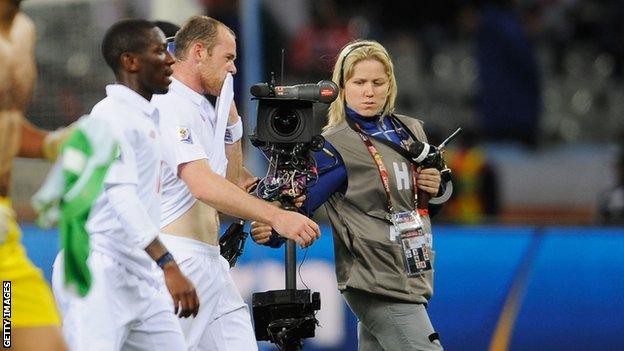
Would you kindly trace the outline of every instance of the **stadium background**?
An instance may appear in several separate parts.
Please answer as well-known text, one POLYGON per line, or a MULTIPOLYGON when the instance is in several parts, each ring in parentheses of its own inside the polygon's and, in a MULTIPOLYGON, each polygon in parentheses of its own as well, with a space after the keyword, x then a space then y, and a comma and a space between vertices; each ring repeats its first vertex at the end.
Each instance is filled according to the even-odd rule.
MULTIPOLYGON (((540 80, 541 111, 535 145, 527 146, 515 139, 480 142, 476 145, 495 173, 497 211, 464 217, 444 213, 434 220, 437 253, 436 292, 430 306, 430 315, 448 350, 624 350, 624 281, 624 226, 616 221, 606 222, 597 212, 602 193, 617 183, 615 163, 621 148, 624 125, 624 88, 622 81, 624 55, 623 1, 517 0, 515 10, 534 45, 540 80)), ((399 87, 398 111, 422 118, 433 141, 459 126, 479 130, 479 80, 476 31, 485 1, 386 1, 383 6, 374 1, 241 0, 237 1, 97 0, 24 1, 23 8, 35 21, 38 30, 37 57, 39 76, 28 118, 41 127, 52 129, 68 124, 87 112, 104 94, 103 86, 114 80, 100 57, 99 43, 106 28, 119 18, 136 17, 168 20, 179 23, 192 14, 204 13, 219 18, 238 32, 239 58, 236 85, 238 102, 248 131, 254 129, 254 108, 245 87, 267 79, 267 71, 279 71, 279 48, 286 47, 286 84, 313 82, 330 76, 330 64, 339 49, 349 37, 371 37, 387 46, 395 61, 399 87), (329 43, 312 49, 300 43, 320 41, 329 43)), ((324 226, 323 239, 311 247, 301 268, 301 280, 323 296, 318 337, 306 343, 306 350, 356 350, 355 321, 336 291, 332 260, 331 230, 324 226)), ((33 260, 48 276, 57 247, 56 232, 39 230, 32 225, 33 216, 28 200, 42 180, 49 165, 43 162, 16 160, 12 194, 24 229, 24 241, 33 260)), ((258 247, 248 241, 245 254, 234 273, 241 292, 249 300, 251 292, 284 287, 281 251, 258 247)), ((248 165, 257 175, 264 172, 263 160, 253 148, 245 147, 248 165)), ((316 219, 325 221, 321 210, 316 219)))

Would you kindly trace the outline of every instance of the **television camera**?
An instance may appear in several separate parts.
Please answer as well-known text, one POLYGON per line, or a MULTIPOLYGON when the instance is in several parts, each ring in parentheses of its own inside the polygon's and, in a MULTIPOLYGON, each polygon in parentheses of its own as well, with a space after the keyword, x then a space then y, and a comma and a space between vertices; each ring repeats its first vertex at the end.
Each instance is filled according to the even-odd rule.
MULTIPOLYGON (((294 205, 294 199, 305 194, 307 186, 315 181, 318 175, 312 152, 322 150, 325 141, 321 134, 322 127, 326 124, 326 115, 329 104, 335 100, 338 94, 338 86, 331 81, 323 80, 316 84, 302 84, 291 86, 276 86, 273 78, 270 83, 259 83, 250 88, 251 93, 258 102, 257 123, 255 133, 250 139, 253 145, 261 150, 269 161, 267 175, 258 183, 256 194, 263 199, 271 201, 279 201, 285 209, 297 211, 294 205)), ((298 350, 303 346, 302 339, 314 337, 317 321, 315 314, 320 308, 320 293, 308 290, 296 290, 296 247, 294 241, 288 240, 286 244, 285 266, 286 270, 285 289, 255 293, 252 297, 252 307, 256 340, 269 340, 283 350, 298 350)))

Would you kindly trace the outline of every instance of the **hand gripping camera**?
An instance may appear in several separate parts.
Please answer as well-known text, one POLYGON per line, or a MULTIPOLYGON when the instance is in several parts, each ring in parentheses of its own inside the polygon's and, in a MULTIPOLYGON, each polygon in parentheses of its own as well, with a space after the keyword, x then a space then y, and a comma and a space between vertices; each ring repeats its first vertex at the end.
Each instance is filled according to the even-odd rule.
POLYGON ((447 166, 442 156, 446 145, 460 133, 462 129, 460 127, 446 139, 438 147, 422 142, 416 141, 410 145, 409 150, 413 161, 419 166, 423 168, 435 168, 440 171, 442 183, 445 184, 445 192, 440 196, 429 200, 430 196, 429 194, 419 190, 418 197, 418 208, 427 208, 427 203, 438 204, 446 202, 450 197, 453 191, 452 178, 451 170, 447 166))

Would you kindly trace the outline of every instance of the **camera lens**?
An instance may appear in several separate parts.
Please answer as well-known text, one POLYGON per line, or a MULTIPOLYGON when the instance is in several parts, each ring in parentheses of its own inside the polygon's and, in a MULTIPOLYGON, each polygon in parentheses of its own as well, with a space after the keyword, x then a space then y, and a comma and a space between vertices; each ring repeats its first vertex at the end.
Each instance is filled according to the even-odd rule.
POLYGON ((298 115, 294 110, 288 109, 279 109, 271 116, 271 125, 274 131, 279 135, 283 137, 288 137, 297 131, 298 131, 301 121, 298 115))

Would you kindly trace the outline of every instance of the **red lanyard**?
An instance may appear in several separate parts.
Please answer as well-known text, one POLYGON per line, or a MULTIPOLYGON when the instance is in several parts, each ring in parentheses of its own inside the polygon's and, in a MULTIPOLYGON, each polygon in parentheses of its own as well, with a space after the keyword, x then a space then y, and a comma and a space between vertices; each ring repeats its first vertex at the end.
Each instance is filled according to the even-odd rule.
MULTIPOLYGON (((358 123, 355 124, 358 129, 358 134, 366 146, 369 153, 377 166, 380 176, 387 198, 388 215, 391 215, 394 211, 392 202, 387 170, 382 160, 382 156, 373 144, 368 136, 362 130, 362 129, 358 123)), ((417 169, 415 165, 410 162, 410 166, 412 170, 412 185, 414 204, 414 209, 417 209, 417 181, 416 177, 417 173, 417 169)), ((420 215, 424 215, 428 214, 428 210, 419 210, 420 215)))

